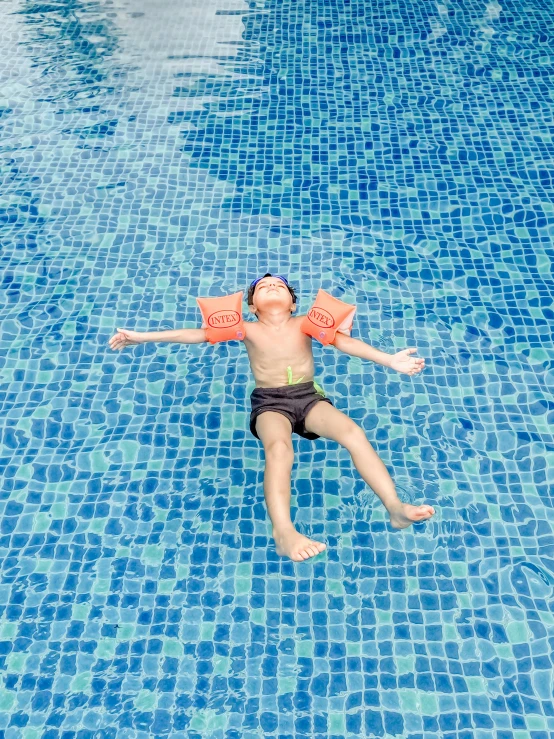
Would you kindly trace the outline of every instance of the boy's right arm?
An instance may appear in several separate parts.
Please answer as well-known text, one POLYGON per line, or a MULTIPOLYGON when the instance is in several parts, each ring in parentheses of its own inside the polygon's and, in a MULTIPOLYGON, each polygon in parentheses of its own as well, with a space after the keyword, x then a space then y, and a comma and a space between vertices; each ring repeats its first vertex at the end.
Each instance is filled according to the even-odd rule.
POLYGON ((202 343, 207 341, 205 329, 201 328, 196 330, 192 328, 188 329, 179 329, 155 332, 142 332, 143 342, 168 342, 190 344, 202 343))
POLYGON ((202 343, 207 341, 205 329, 180 329, 151 332, 140 332, 118 328, 116 333, 109 341, 110 347, 114 350, 121 350, 127 346, 140 344, 148 342, 167 342, 191 344, 195 344, 202 343))

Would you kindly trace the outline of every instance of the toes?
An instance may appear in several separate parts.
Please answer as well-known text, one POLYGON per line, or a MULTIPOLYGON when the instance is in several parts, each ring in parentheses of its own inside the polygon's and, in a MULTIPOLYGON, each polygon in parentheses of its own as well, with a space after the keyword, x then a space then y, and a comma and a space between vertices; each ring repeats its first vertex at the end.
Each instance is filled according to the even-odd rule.
MULTIPOLYGON (((317 555, 326 549, 326 545, 322 543, 308 540, 300 549, 291 551, 288 555, 291 560, 297 562, 305 561, 306 560, 317 555)), ((278 552, 281 556, 286 555, 284 551, 278 552)))
POLYGON ((428 518, 434 515, 435 511, 429 506, 421 506, 419 512, 419 516, 424 518, 428 518))
POLYGON ((323 551, 326 547, 326 545, 320 542, 312 542, 311 547, 312 550, 315 556, 323 551))
POLYGON ((298 556, 302 559, 300 561, 308 559, 315 556, 321 552, 326 546, 315 542, 312 544, 308 545, 303 549, 298 552, 298 556))

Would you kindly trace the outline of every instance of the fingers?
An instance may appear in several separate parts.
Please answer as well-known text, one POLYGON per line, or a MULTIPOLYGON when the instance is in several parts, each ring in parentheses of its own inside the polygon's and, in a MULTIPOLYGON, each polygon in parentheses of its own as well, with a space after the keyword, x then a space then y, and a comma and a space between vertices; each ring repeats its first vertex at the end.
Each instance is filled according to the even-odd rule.
POLYGON ((126 333, 126 330, 121 328, 117 328, 117 333, 111 337, 108 343, 112 350, 120 350, 126 347, 128 344, 126 333))
POLYGON ((111 337, 109 341, 109 345, 112 350, 120 350, 127 345, 126 339, 124 335, 118 333, 111 337))

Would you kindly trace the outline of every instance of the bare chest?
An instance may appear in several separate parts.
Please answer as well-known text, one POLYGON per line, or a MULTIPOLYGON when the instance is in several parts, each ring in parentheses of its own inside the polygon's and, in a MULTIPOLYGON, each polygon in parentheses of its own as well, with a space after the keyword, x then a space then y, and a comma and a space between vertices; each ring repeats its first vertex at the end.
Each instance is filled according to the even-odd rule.
POLYGON ((311 338, 300 331, 300 321, 290 321, 286 328, 278 332, 258 324, 247 324, 247 336, 245 342, 248 351, 252 358, 263 358, 267 361, 286 359, 293 357, 299 358, 307 353, 311 356, 311 338))

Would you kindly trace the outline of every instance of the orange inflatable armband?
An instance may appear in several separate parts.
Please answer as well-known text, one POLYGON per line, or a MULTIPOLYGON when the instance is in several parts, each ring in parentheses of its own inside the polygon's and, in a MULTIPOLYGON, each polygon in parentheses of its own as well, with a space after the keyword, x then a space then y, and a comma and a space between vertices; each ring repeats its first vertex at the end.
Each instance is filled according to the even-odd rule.
POLYGON ((302 322, 301 327, 302 332, 313 337, 325 345, 333 344, 337 332, 349 335, 351 330, 356 307, 343 302, 320 289, 315 301, 302 322))
POLYGON ((242 315, 242 303, 243 291, 231 295, 215 298, 196 298, 198 304, 201 311, 203 320, 202 327, 206 329, 206 338, 212 345, 221 341, 238 340, 243 340, 246 333, 242 315))

